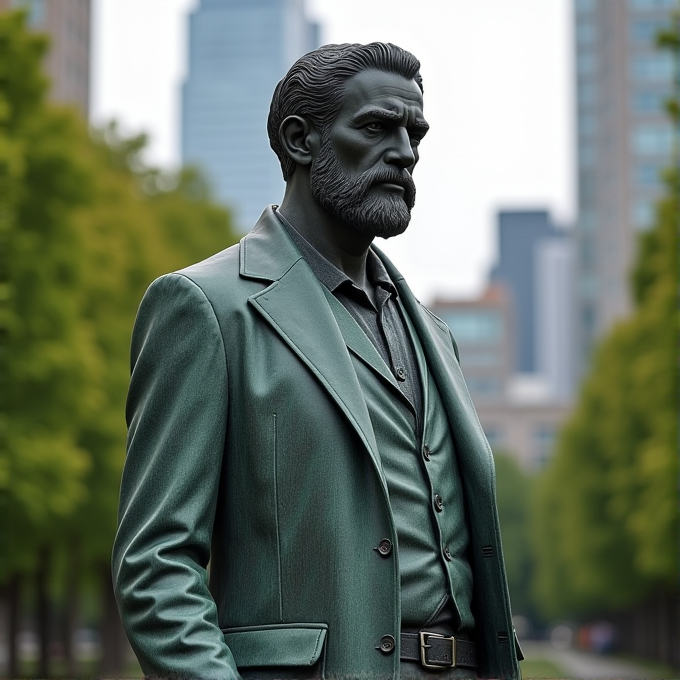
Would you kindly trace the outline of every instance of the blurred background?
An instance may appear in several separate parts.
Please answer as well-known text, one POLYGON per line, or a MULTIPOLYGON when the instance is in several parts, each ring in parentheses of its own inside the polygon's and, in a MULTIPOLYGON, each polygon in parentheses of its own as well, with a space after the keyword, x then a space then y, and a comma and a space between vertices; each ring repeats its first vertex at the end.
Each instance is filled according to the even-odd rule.
POLYGON ((678 395, 678 231, 680 227, 680 0, 449 0, 343 0, 0 0, 0 438, 0 675, 10 677, 142 676, 121 629, 111 587, 110 554, 125 444, 124 410, 129 370, 129 338, 137 306, 148 284, 158 275, 190 264, 234 243, 253 226, 266 204, 280 202, 284 184, 266 136, 266 117, 273 88, 298 56, 327 42, 391 41, 410 50, 421 60, 429 132, 415 176, 419 194, 410 228, 401 238, 381 243, 419 297, 449 324, 460 345, 462 369, 496 460, 499 508, 516 629, 525 649, 524 677, 677 677, 680 670, 678 395))

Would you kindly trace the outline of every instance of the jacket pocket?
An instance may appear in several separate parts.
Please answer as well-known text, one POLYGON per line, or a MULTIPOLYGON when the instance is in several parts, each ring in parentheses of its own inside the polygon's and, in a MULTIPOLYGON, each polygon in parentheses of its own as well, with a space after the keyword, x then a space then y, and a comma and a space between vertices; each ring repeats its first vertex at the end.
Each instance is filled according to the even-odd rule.
POLYGON ((328 625, 320 623, 301 623, 299 624, 276 624, 222 629, 225 642, 230 649, 238 668, 265 667, 313 667, 319 662, 324 647, 328 625))

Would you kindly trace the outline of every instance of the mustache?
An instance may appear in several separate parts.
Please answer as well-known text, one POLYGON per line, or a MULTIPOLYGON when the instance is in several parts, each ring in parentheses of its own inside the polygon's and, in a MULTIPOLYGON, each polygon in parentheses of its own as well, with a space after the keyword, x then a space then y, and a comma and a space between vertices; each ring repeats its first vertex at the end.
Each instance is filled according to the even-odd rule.
POLYGON ((357 183, 360 194, 364 196, 373 184, 390 183, 398 185, 404 189, 404 200, 410 210, 415 202, 416 189, 415 184, 410 174, 407 170, 393 167, 381 167, 376 169, 367 171, 360 176, 357 183))

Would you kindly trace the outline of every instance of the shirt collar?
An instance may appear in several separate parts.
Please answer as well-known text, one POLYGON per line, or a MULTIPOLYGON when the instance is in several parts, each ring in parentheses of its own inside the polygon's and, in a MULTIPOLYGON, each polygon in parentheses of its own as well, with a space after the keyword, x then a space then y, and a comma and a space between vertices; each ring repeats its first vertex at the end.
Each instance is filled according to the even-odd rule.
MULTIPOLYGON (((335 292, 339 287, 344 285, 357 286, 350 278, 322 255, 316 248, 309 243, 277 209, 275 213, 312 271, 320 282, 331 292, 335 292)), ((391 297, 397 297, 397 291, 388 274, 382 262, 373 250, 369 248, 366 262, 368 279, 375 286, 379 286, 389 292, 391 297)))

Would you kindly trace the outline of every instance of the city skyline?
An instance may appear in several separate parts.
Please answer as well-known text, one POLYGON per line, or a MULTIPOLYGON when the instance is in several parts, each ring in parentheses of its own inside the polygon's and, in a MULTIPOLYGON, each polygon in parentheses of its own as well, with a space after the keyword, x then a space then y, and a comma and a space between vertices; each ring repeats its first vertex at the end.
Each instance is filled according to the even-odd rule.
MULTIPOLYGON (((352 0, 339 11, 329 0, 307 0, 308 18, 322 22, 321 42, 386 40, 410 49, 421 60, 425 89, 425 114, 433 128, 422 146, 421 163, 414 174, 419 195, 409 230, 400 238, 378 243, 396 263, 418 296, 427 301, 437 294, 471 295, 479 291, 495 257, 494 216, 499 208, 547 207, 562 224, 573 220, 573 190, 571 120, 570 14, 567 0, 543 3, 538 0, 517 0, 511 9, 499 0, 489 0, 474 6, 456 1, 443 7, 431 0, 422 1, 416 22, 410 5, 401 1, 376 0, 368 5, 352 0)), ((179 156, 179 86, 186 72, 186 13, 197 4, 192 0, 151 0, 133 5, 129 0, 93 0, 94 48, 92 118, 96 124, 116 117, 129 132, 147 131, 152 137, 149 160, 166 167, 175 164, 179 156), (125 35, 125 50, 121 50, 121 35, 125 35)))

